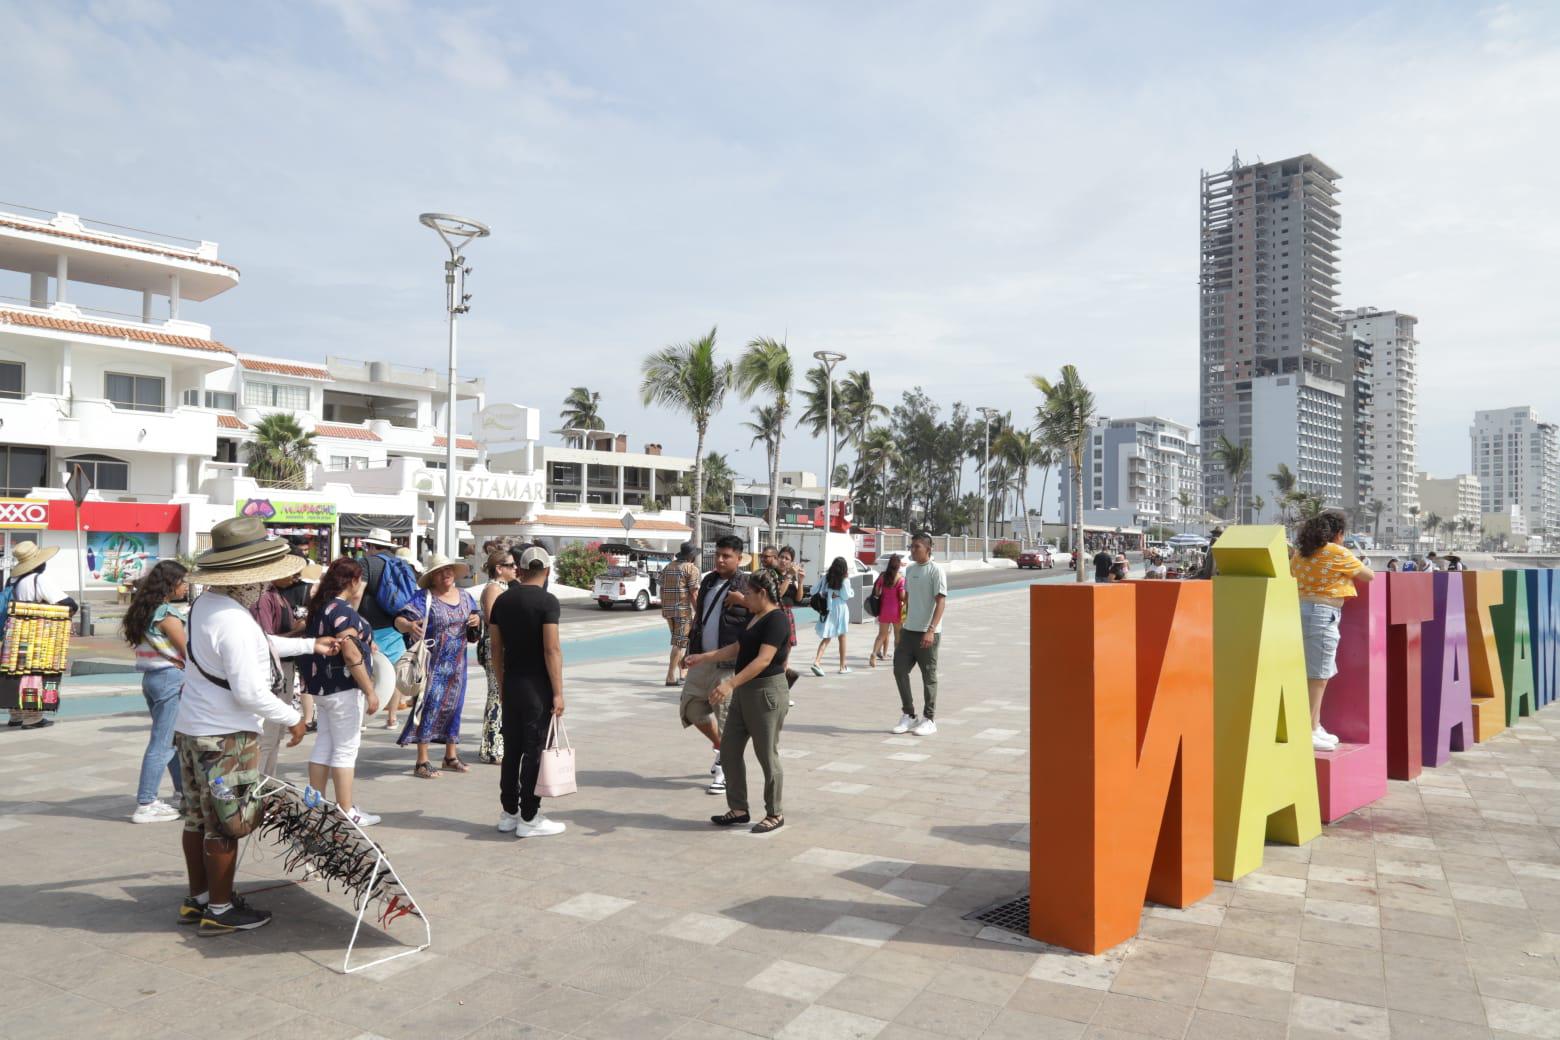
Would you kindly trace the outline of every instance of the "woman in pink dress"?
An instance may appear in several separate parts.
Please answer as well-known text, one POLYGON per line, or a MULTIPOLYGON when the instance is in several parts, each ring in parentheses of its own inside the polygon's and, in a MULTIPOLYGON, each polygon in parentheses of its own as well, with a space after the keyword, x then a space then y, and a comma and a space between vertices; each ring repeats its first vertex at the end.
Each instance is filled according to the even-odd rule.
POLYGON ((869 666, 875 668, 879 660, 886 660, 891 635, 894 648, 897 648, 907 603, 905 582, 900 570, 901 558, 896 554, 891 556, 884 572, 876 581, 874 591, 882 598, 878 616, 878 632, 869 659, 869 666))

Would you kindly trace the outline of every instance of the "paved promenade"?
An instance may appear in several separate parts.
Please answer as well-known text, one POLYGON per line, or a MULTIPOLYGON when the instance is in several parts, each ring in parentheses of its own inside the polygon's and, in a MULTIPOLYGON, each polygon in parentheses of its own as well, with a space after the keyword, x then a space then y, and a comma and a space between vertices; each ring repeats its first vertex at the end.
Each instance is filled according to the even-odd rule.
MULTIPOLYGON (((1506 1038, 1560 1035, 1560 710, 1550 710, 1411 783, 1392 783, 1388 797, 1302 848, 1268 847, 1266 867, 1188 910, 1147 908, 1140 937, 1102 957, 1084 957, 987 933, 964 916, 1024 889, 1029 846, 1026 598, 1021 590, 955 598, 949 607, 937 736, 890 736, 899 711, 890 674, 865 670, 866 627, 852 631, 854 676, 803 677, 784 735, 786 827, 768 837, 714 830, 707 821, 725 802, 704 792, 710 755, 692 731, 680 731, 662 660, 597 661, 568 669, 569 727, 580 756, 581 793, 547 805, 570 829, 561 837, 520 841, 495 833, 497 774, 491 766, 425 783, 408 775, 412 759, 376 721, 360 758, 359 801, 385 819, 373 832, 431 915, 433 949, 350 977, 337 973, 352 921, 342 894, 288 882, 270 846, 247 850, 239 885, 277 918, 256 934, 201 939, 173 923, 185 886, 176 824, 133 826, 127 820, 147 725, 141 717, 68 719, 40 734, 0 733, 0 1036, 22 1040, 54 1038, 518 1038, 948 1038, 1506 1038)), ((480 672, 468 697, 466 753, 474 763, 480 672)), ((370 949, 422 933, 404 918, 370 949)), ((285 775, 300 778, 307 745, 285 753, 285 775)), ((761 806, 757 766, 749 766, 755 807, 761 806)), ((805 669, 811 637, 795 653, 805 669)))

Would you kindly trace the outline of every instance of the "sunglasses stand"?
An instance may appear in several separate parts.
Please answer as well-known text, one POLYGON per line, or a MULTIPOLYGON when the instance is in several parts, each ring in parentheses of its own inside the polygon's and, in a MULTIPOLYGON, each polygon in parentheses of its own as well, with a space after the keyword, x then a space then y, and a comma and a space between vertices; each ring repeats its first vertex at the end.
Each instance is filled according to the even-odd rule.
POLYGON ((431 945, 431 924, 380 846, 336 804, 321 797, 310 805, 299 787, 274 777, 264 776, 248 796, 266 801, 261 821, 249 838, 274 841, 284 848, 284 870, 300 872, 299 881, 322 880, 328 891, 332 882, 339 883, 352 893, 356 918, 343 960, 342 974, 350 974, 428 949, 431 945), (383 905, 377 922, 388 933, 389 925, 402 915, 419 918, 425 931, 422 944, 354 966, 351 958, 366 912, 375 902, 383 905))

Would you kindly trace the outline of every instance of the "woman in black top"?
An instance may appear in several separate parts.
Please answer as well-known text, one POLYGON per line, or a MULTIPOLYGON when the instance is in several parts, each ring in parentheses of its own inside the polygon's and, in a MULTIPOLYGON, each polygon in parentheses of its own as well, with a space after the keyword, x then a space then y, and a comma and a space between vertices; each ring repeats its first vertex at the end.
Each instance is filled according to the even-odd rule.
POLYGON ((328 779, 334 788, 338 806, 361 827, 379 823, 379 817, 362 811, 353 800, 352 784, 364 717, 371 717, 379 707, 369 663, 374 631, 357 609, 366 591, 366 573, 359 563, 344 557, 333 562, 322 577, 310 601, 305 631, 314 636, 330 636, 340 640, 339 656, 307 655, 299 659, 299 670, 307 692, 316 698, 317 733, 308 768, 310 785, 323 793, 328 779))
POLYGON ((728 812, 710 818, 718 827, 750 823, 743 753, 750 737, 764 777, 765 819, 751 828, 753 833, 768 833, 784 825, 781 800, 783 774, 778 749, 778 737, 788 710, 788 690, 785 673, 790 646, 790 625, 779 607, 780 593, 775 573, 762 569, 750 576, 747 603, 753 617, 734 643, 714 652, 688 656, 690 667, 704 661, 736 660, 736 673, 720 682, 709 695, 712 705, 731 701, 721 739, 721 764, 727 781, 728 812))

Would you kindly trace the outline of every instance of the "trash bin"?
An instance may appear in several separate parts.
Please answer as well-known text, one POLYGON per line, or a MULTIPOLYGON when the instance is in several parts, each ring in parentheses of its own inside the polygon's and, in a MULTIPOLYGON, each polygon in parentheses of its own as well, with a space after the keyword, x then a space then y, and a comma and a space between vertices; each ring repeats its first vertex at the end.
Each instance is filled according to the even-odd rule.
POLYGON ((852 584, 853 596, 848 605, 850 623, 859 624, 875 620, 867 615, 865 608, 865 602, 876 580, 876 575, 856 574, 849 578, 852 584))

